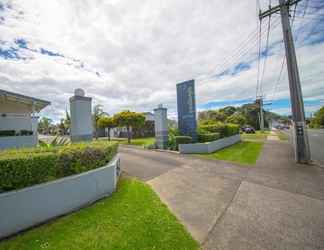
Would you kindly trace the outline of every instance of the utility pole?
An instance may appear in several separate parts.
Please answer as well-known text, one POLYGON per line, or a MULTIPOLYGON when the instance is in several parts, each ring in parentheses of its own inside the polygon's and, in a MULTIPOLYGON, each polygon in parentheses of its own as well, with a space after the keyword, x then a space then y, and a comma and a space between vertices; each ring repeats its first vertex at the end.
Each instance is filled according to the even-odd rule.
POLYGON ((259 106, 259 119, 260 129, 263 133, 264 129, 264 120, 263 105, 263 96, 259 96, 261 97, 257 98, 256 102, 259 106))
POLYGON ((269 10, 264 12, 260 12, 259 18, 261 19, 265 17, 275 13, 280 12, 285 47, 285 51, 287 63, 288 75, 290 92, 290 96, 291 102, 294 134, 295 150, 295 158, 298 163, 309 163, 311 159, 305 119, 304 105, 302 96, 302 92, 299 75, 296 55, 295 50, 294 43, 289 20, 289 7, 295 5, 302 0, 279 0, 279 5, 273 7, 269 6, 269 10))

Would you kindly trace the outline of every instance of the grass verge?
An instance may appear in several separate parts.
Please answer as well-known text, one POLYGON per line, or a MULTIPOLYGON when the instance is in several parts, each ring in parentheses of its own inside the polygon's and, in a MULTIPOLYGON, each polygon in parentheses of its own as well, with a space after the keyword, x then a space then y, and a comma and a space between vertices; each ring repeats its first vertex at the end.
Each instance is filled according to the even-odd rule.
MULTIPOLYGON (((145 138, 138 138, 132 139, 130 145, 143 146, 147 146, 155 143, 155 137, 149 137, 145 138)), ((115 138, 111 140, 114 141, 116 141, 120 143, 121 144, 128 144, 127 139, 127 138, 115 138)))
POLYGON ((253 134, 242 133, 240 134, 243 141, 244 140, 253 140, 262 141, 266 140, 266 139, 270 132, 268 131, 260 132, 262 131, 257 131, 253 134))
POLYGON ((280 140, 285 141, 287 141, 289 139, 289 135, 286 133, 281 131, 277 131, 276 133, 280 140))
POLYGON ((216 152, 209 154, 197 154, 200 156, 209 159, 218 160, 222 160, 239 163, 245 165, 251 165, 255 164, 262 150, 263 144, 262 142, 243 141, 241 142, 236 144, 216 152))
POLYGON ((13 238, 0 242, 0 250, 26 249, 30 250, 37 249, 68 249, 72 250, 93 249, 95 250, 100 249, 200 249, 198 244, 170 212, 150 187, 146 184, 136 180, 127 178, 122 178, 119 183, 118 190, 109 198, 104 199, 90 206, 72 214, 65 216, 54 221, 20 234, 13 238))

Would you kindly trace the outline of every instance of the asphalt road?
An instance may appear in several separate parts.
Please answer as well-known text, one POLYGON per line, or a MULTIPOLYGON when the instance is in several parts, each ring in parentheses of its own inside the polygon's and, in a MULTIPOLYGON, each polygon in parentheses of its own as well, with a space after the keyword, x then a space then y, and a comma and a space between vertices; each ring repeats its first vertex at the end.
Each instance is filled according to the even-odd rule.
MULTIPOLYGON (((322 166, 324 166, 324 129, 308 129, 308 134, 310 146, 311 154, 311 158, 322 166)), ((292 130, 290 129, 289 131, 285 131, 290 137, 290 143, 291 141, 292 130)))
POLYGON ((320 164, 324 166, 324 129, 309 129, 308 132, 310 146, 312 159, 320 163, 320 164))

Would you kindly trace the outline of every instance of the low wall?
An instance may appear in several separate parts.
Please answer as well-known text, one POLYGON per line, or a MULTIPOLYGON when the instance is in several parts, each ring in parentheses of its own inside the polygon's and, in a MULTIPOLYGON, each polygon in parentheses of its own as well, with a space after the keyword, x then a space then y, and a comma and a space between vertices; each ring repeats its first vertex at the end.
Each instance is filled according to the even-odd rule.
POLYGON ((117 183, 120 171, 120 162, 118 154, 113 160, 103 167, 79 174, 63 178, 46 183, 33 186, 16 191, 12 191, 0 194, 0 214, 1 218, 0 227, 0 238, 6 237, 28 228, 36 225, 58 216, 66 214, 92 203, 97 200, 110 195, 116 188, 117 183))
POLYGON ((191 153, 211 153, 224 148, 232 145, 240 141, 241 139, 239 134, 232 136, 220 139, 219 139, 215 141, 204 143, 181 144, 179 144, 179 152, 184 154, 191 153))
POLYGON ((15 148, 28 147, 32 147, 36 146, 38 142, 37 139, 37 135, 31 135, 29 136, 12 136, 0 137, 0 149, 15 148))

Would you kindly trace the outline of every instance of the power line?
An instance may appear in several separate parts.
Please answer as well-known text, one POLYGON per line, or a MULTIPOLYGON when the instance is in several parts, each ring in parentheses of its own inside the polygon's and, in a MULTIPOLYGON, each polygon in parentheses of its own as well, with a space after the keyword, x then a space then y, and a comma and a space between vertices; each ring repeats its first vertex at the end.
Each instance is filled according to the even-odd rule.
POLYGON ((252 41, 256 38, 257 34, 257 29, 250 33, 249 36, 245 40, 241 42, 239 46, 235 49, 234 50, 233 54, 229 55, 231 56, 225 57, 222 61, 222 63, 217 65, 215 70, 221 73, 222 73, 221 70, 223 69, 225 70, 229 64, 230 63, 237 57, 242 55, 248 46, 253 45, 252 41))
POLYGON ((269 41, 270 30, 271 22, 271 15, 270 15, 268 20, 267 35, 266 39, 265 54, 266 52, 263 66, 263 69, 260 82, 259 81, 260 87, 259 85, 260 90, 261 94, 260 92, 261 97, 263 93, 262 92, 262 85, 263 81, 266 68, 267 59, 268 57, 269 41))
MULTIPOLYGON (((236 65, 242 62, 243 62, 243 58, 250 52, 251 54, 251 52, 257 44, 258 40, 257 41, 258 31, 259 27, 258 27, 250 33, 240 44, 235 50, 234 48, 234 53, 227 57, 226 57, 220 61, 224 62, 216 65, 216 68, 212 74, 198 76, 198 77, 195 78, 201 82, 199 83, 202 83, 212 79, 223 73, 228 70, 234 65, 236 65)), ((272 29, 276 28, 280 23, 280 19, 278 17, 277 19, 273 19, 273 24, 270 29, 272 29)), ((264 34, 267 32, 264 30, 262 30, 262 34, 264 34)))
MULTIPOLYGON (((225 71, 231 67, 231 66, 236 64, 240 62, 242 62, 242 57, 246 55, 250 50, 254 48, 255 45, 257 45, 258 40, 255 40, 254 42, 247 43, 247 46, 243 48, 236 53, 229 57, 229 61, 228 59, 223 66, 216 70, 221 73, 225 71)), ((279 20, 277 19, 276 25, 273 25, 272 29, 276 27, 279 23, 279 20)), ((262 31, 262 34, 266 32, 264 31, 262 31)), ((254 38, 256 39, 256 37, 254 38)))
MULTIPOLYGON (((257 40, 257 29, 256 29, 248 35, 246 39, 242 42, 240 42, 240 44, 235 50, 234 48, 234 53, 229 56, 222 59, 222 63, 217 64, 213 74, 210 74, 210 77, 214 77, 218 74, 220 74, 229 69, 234 65, 240 62, 242 62, 238 60, 243 60, 242 56, 243 57, 247 54, 256 46, 257 40)), ((275 26, 274 24, 272 28, 278 27, 276 26, 279 25, 280 21, 279 19, 275 19, 275 26)), ((200 78, 208 80, 207 77, 209 77, 209 75, 204 75, 206 76, 202 76, 198 77, 200 78)), ((265 33, 265 30, 261 32, 265 33)))
POLYGON ((257 78, 256 95, 256 99, 258 95, 258 94, 260 79, 260 69, 261 53, 261 25, 262 21, 260 18, 259 25, 259 35, 258 39, 259 37, 258 44, 258 61, 257 74, 257 78))

